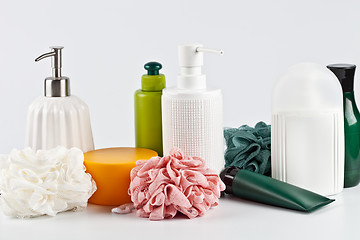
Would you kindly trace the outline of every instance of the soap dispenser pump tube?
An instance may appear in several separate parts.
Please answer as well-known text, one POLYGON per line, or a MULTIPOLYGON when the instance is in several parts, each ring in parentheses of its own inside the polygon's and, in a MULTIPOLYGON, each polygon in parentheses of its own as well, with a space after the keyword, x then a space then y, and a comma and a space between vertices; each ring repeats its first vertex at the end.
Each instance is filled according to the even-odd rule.
POLYGON ((202 157, 205 160, 207 167, 218 172, 224 167, 224 141, 223 130, 222 107, 222 95, 220 89, 206 87, 206 76, 200 71, 203 64, 203 57, 204 53, 212 53, 223 54, 222 50, 203 48, 202 44, 189 44, 182 45, 178 48, 180 72, 177 79, 177 87, 173 88, 167 88, 163 89, 162 102, 163 138, 163 146, 165 155, 174 147, 178 147, 183 151, 185 155, 202 157))
POLYGON ((48 57, 52 57, 52 67, 53 77, 57 78, 61 78, 62 58, 62 51, 63 47, 58 46, 56 47, 51 47, 51 48, 53 51, 43 54, 34 60, 37 62, 43 59, 48 57))
POLYGON ((57 46, 55 47, 49 47, 53 50, 52 51, 41 55, 39 57, 35 59, 35 62, 37 62, 45 58, 46 58, 50 57, 52 62, 51 66, 52 68, 52 77, 49 77, 45 78, 44 91, 44 95, 47 97, 61 97, 70 96, 70 91, 69 78, 64 76, 63 77, 61 73, 62 63, 62 51, 63 47, 57 46))
POLYGON ((62 63, 62 51, 63 47, 50 47, 52 51, 43 54, 34 60, 37 62, 46 58, 52 58, 52 76, 45 78, 44 89, 44 96, 39 97, 33 101, 28 110, 27 123, 26 146, 30 147, 35 150, 44 149, 50 149, 59 146, 63 146, 67 148, 76 147, 86 152, 94 149, 94 146, 88 107, 82 100, 75 96, 70 96, 69 78, 62 75, 61 71, 62 63))

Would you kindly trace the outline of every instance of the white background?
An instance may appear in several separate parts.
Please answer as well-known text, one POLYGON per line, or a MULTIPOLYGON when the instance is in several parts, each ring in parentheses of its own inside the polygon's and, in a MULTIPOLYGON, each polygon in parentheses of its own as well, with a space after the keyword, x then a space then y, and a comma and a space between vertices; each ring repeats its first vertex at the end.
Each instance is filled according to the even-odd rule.
MULTIPOLYGON (((51 75, 50 59, 35 63, 34 59, 41 54, 47 52, 52 45, 63 45, 63 74, 71 78, 71 92, 85 101, 89 106, 96 148, 134 145, 133 102, 134 91, 139 88, 144 63, 154 60, 162 63, 168 86, 174 86, 179 69, 177 62, 177 45, 185 43, 198 42, 208 47, 222 48, 225 52, 224 56, 206 55, 204 71, 207 75, 208 84, 222 89, 224 97, 224 126, 236 127, 245 124, 251 125, 261 120, 270 122, 270 105, 272 85, 287 67, 298 62, 313 61, 325 65, 339 62, 360 64, 360 1, 273 0, 235 1, 186 0, 116 1, 34 0, 30 1, 0 0, 0 153, 7 153, 13 148, 24 148, 24 143, 27 108, 36 97, 42 95, 44 78, 51 75)), ((161 232, 175 238, 207 236, 211 239, 219 239, 223 236, 245 239, 283 239, 311 238, 312 234, 320 239, 349 239, 358 228, 360 210, 359 188, 339 194, 335 203, 310 215, 275 208, 239 200, 242 204, 226 199, 206 216, 190 221, 180 219, 155 223, 133 216, 123 217, 111 215, 109 210, 91 205, 87 212, 62 214, 55 218, 40 218, 32 220, 0 219, 0 240, 31 238, 36 239, 71 239, 108 238, 120 239, 123 233, 128 236, 147 238, 161 232), (187 232, 185 227, 191 227, 191 231, 187 232)), ((356 95, 360 94, 358 84, 360 80, 356 79, 356 95)))
POLYGON ((168 86, 174 86, 179 72, 177 60, 177 45, 185 43, 198 42, 208 47, 222 48, 226 53, 222 56, 207 54, 203 71, 207 74, 208 84, 222 89, 224 97, 224 126, 235 127, 245 124, 253 124, 261 120, 270 123, 270 111, 271 90, 274 82, 290 65, 305 61, 313 61, 324 65, 339 62, 360 64, 360 1, 310 0, 292 1, 286 0, 224 1, 200 1, 190 0, 172 1, 166 0, 134 1, 78 1, 72 0, 52 1, 0 0, 0 153, 7 153, 13 148, 23 148, 24 144, 27 108, 36 97, 42 95, 44 78, 51 75, 50 58, 35 64, 34 59, 41 54, 47 52, 52 45, 63 45, 63 75, 70 77, 72 93, 86 102, 89 106, 96 148, 116 146, 134 146, 133 101, 134 91, 140 87, 141 75, 145 73, 143 64, 154 59, 162 63, 168 86))

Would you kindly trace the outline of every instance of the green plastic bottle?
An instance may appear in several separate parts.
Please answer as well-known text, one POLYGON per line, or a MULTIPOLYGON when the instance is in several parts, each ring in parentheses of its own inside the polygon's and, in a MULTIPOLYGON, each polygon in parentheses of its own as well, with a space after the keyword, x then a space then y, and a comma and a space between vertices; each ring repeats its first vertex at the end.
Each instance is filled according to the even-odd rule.
POLYGON ((159 70, 163 67, 159 62, 149 62, 144 65, 144 67, 148 72, 142 76, 141 83, 141 89, 137 90, 134 97, 135 119, 135 147, 151 149, 157 152, 161 156, 163 155, 162 134, 162 117, 161 102, 162 90, 166 87, 166 83, 164 74, 159 74, 159 70))
POLYGON ((344 188, 353 187, 359 184, 360 180, 360 114, 355 102, 353 86, 354 84, 354 78, 355 70, 356 66, 351 64, 332 64, 327 67, 336 75, 340 82, 342 86, 343 94, 344 113, 345 147, 345 161, 344 184, 344 188))

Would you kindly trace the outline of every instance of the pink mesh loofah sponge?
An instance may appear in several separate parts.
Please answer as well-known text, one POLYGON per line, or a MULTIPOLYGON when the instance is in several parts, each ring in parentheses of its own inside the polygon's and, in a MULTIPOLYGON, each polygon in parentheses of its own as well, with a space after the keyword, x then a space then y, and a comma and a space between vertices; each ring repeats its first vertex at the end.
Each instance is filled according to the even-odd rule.
MULTIPOLYGON (((204 160, 198 157, 185 157, 179 149, 172 149, 169 156, 161 157, 154 157, 146 161, 138 161, 136 167, 132 169, 130 176, 131 180, 129 191, 132 200, 137 211, 137 215, 141 217, 147 217, 151 220, 161 220, 165 218, 173 218, 178 211, 191 218, 202 216, 213 206, 217 206, 221 191, 225 190, 225 186, 216 173, 205 166, 204 160)), ((121 207, 116 210, 112 212, 121 212, 121 207)))

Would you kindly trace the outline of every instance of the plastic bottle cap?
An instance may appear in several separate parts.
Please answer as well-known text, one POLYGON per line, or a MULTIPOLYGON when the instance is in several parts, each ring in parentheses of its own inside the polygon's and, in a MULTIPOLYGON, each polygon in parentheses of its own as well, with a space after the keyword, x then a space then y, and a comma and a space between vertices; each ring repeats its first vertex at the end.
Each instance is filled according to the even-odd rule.
POLYGON ((226 168, 221 171, 220 176, 221 179, 224 183, 226 187, 225 192, 225 193, 229 194, 233 194, 232 185, 233 185, 233 181, 237 173, 237 172, 241 169, 234 166, 231 166, 226 168))
POLYGON ((332 64, 327 66, 327 68, 331 70, 336 76, 340 82, 342 86, 343 92, 352 92, 353 90, 354 77, 356 66, 357 65, 349 64, 332 64))
POLYGON ((159 70, 162 69, 162 65, 160 63, 156 62, 149 62, 145 64, 144 67, 148 72, 147 74, 150 75, 159 75, 159 70))
POLYGON ((141 89, 144 91, 160 91, 166 87, 165 75, 159 73, 159 70, 162 69, 162 65, 160 63, 156 62, 149 62, 144 65, 144 67, 147 71, 147 74, 142 75, 141 85, 142 85, 141 89))

